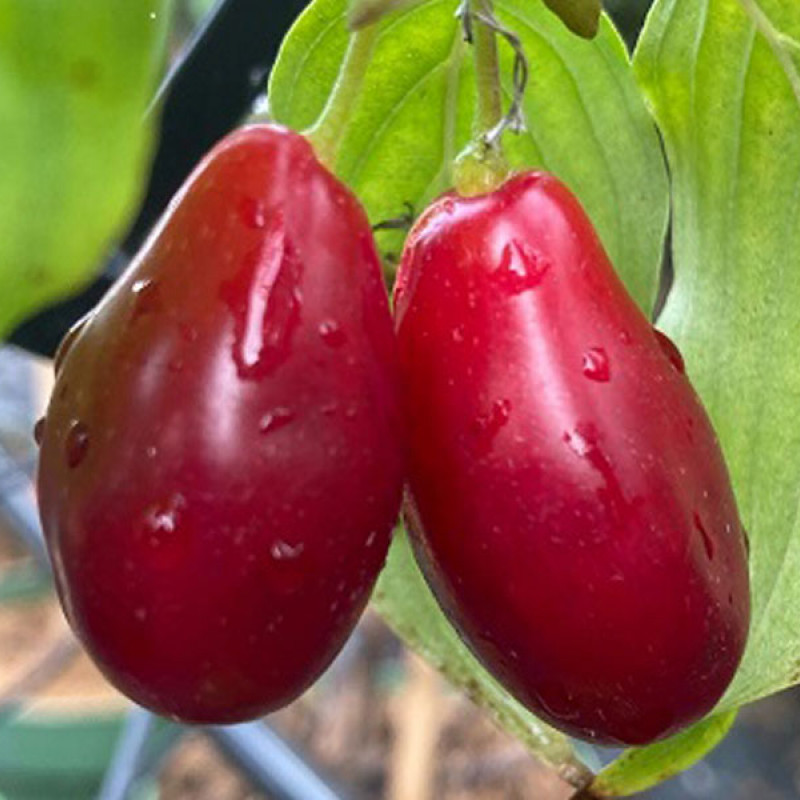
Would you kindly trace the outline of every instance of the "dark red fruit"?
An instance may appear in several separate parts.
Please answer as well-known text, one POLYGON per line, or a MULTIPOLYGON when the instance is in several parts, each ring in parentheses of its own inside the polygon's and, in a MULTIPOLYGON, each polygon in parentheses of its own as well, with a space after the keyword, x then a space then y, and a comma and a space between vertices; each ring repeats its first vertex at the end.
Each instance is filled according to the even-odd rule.
POLYGON ((364 607, 384 559, 399 506, 403 478, 395 344, 388 304, 368 221, 353 195, 318 163, 305 139, 281 128, 255 125, 229 136, 211 152, 173 202, 161 226, 128 271, 65 348, 44 431, 39 476, 41 514, 65 611, 73 627, 107 676, 130 697, 160 713, 195 722, 230 722, 260 715, 295 698, 322 672, 343 644, 364 607))
POLYGON ((669 734, 709 712, 730 682, 745 646, 749 615, 748 573, 744 537, 726 469, 714 432, 686 376, 677 349, 653 330, 617 278, 590 223, 576 199, 553 177, 537 173, 515 176, 494 193, 471 198, 448 195, 435 202, 410 234, 397 281, 396 318, 411 448, 409 521, 420 563, 445 610, 471 648, 507 689, 539 716, 570 734, 606 743, 641 744, 669 734))

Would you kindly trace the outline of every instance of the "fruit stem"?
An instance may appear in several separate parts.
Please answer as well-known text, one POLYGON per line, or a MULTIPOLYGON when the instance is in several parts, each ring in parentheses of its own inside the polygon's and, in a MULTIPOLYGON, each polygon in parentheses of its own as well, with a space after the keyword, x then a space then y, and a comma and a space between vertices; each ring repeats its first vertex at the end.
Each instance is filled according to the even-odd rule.
POLYGON ((474 45, 477 92, 477 106, 475 120, 475 133, 473 141, 457 158, 453 170, 455 189, 466 197, 495 190, 508 176, 510 169, 503 152, 501 138, 506 129, 520 130, 522 126, 521 103, 527 84, 528 66, 519 37, 499 23, 494 15, 492 0, 463 0, 458 12, 463 27, 465 40, 474 45), (512 103, 507 113, 503 114, 497 39, 498 34, 508 41, 515 52, 512 103))
MULTIPOLYGON (((502 120, 502 92, 500 82, 499 61, 496 34, 489 26, 479 23, 474 29, 474 48, 477 90, 477 103, 476 126, 478 136, 486 135, 502 120)), ((492 15, 492 0, 468 0, 468 12, 478 12, 488 17, 492 15)))
POLYGON ((328 98, 327 102, 315 124, 304 132, 305 137, 311 142, 320 161, 334 172, 345 132, 351 120, 351 114, 364 80, 379 33, 379 26, 371 25, 351 34, 347 50, 335 83, 328 98))

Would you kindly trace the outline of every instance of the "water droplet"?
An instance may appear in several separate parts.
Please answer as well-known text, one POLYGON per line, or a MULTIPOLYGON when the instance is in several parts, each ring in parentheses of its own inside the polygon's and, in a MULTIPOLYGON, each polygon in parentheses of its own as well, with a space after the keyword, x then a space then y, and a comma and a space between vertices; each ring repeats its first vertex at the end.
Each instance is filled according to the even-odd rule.
POLYGON ((140 607, 135 610, 135 616, 138 621, 142 622, 146 620, 147 616, 147 611, 144 607, 140 607))
POLYGON ((338 410, 338 404, 335 402, 331 402, 323 405, 320 409, 321 413, 325 416, 331 416, 335 415, 338 410))
POLYGON ((601 347, 593 347, 586 351, 583 355, 582 371, 585 376, 593 381, 602 382, 608 382, 610 379, 610 363, 605 350, 601 347))
POLYGON ((273 559, 277 561, 290 561, 299 557, 302 553, 305 545, 301 542, 294 546, 282 540, 278 540, 271 545, 270 553, 273 559))
POLYGON ((371 531, 367 537, 365 544, 368 548, 373 546, 377 538, 378 532, 376 531, 371 531))
POLYGON ((70 351, 78 336, 84 328, 92 315, 92 311, 84 316, 69 329, 61 341, 55 354, 53 367, 55 376, 58 376, 68 353, 70 351))
POLYGON ((574 453, 581 457, 586 457, 594 446, 594 442, 589 441, 584 433, 577 427, 573 432, 564 432, 563 439, 574 453))
POLYGON ((244 379, 261 379, 286 358, 289 353, 292 336, 299 320, 302 301, 299 287, 302 271, 302 266, 286 233, 283 215, 277 212, 268 222, 260 245, 243 258, 241 269, 231 280, 223 282, 219 289, 220 296, 231 312, 234 328, 233 357, 239 376, 244 379))
POLYGON ((263 434, 271 433, 286 425, 294 419, 295 414, 291 409, 284 407, 278 407, 263 415, 259 422, 259 431, 263 434))
POLYGON ((184 367, 184 363, 182 359, 178 358, 174 358, 169 361, 167 367, 169 372, 176 374, 182 372, 184 367))
POLYGON ((151 459, 155 458, 157 454, 157 448, 151 445, 146 448, 146 456, 151 459))
POLYGON ((134 298, 131 321, 134 322, 144 315, 159 311, 162 306, 159 289, 157 283, 151 279, 138 279, 132 285, 131 290, 134 298))
POLYGON ((550 267, 550 262, 526 242, 516 239, 511 239, 503 248, 499 267, 491 274, 495 281, 508 293, 517 294, 537 287, 550 267))
POLYGON ((459 343, 463 343, 465 336, 465 334, 463 326, 458 326, 452 330, 451 336, 454 342, 459 343))
POLYGON ((677 347, 671 339, 657 329, 653 328, 654 333, 662 352, 666 355, 674 369, 681 374, 685 374, 685 365, 683 357, 677 347))
POLYGON ((320 323, 318 330, 321 337, 326 344, 334 348, 339 347, 344 344, 346 340, 346 336, 339 323, 334 320, 329 319, 320 323))
POLYGON ((45 430, 46 421, 45 417, 40 417, 36 422, 33 429, 33 437, 35 442, 37 446, 41 446, 45 430))
POLYGON ((572 431, 563 432, 562 439, 576 456, 585 459, 588 463, 598 474, 602 480, 604 485, 597 489, 597 494, 601 502, 605 503, 622 518, 628 513, 629 504, 626 500, 623 490, 614 468, 613 464, 601 446, 601 437, 594 424, 580 421, 572 431))
POLYGON ((344 415, 347 420, 352 420, 356 418, 358 410, 356 405, 351 405, 346 408, 344 415))
POLYGON ((621 343, 625 345, 629 345, 632 343, 632 339, 631 335, 628 331, 623 329, 619 333, 619 339, 621 343))
POLYGON ((152 506, 146 510, 144 520, 146 528, 150 534, 156 534, 150 540, 153 545, 161 544, 159 535, 174 533, 178 526, 180 513, 186 506, 186 501, 182 493, 174 493, 166 503, 152 506))
POLYGON ((471 427, 477 438, 477 446, 479 451, 485 451, 489 449, 494 438, 509 420, 511 411, 511 402, 507 399, 501 399, 494 402, 488 412, 477 417, 471 427))
POLYGON ((65 448, 66 461, 69 468, 76 468, 86 457, 89 447, 89 432, 87 426, 81 421, 75 420, 71 424, 66 437, 65 448))
POLYGON ((266 210, 264 204, 261 200, 248 196, 244 196, 240 201, 238 205, 238 211, 240 219, 245 226, 252 229, 263 229, 266 223, 266 210))
POLYGON ((715 549, 713 540, 707 531, 703 524, 699 515, 696 511, 693 515, 693 521, 695 527, 701 536, 706 554, 709 560, 713 560, 715 549))

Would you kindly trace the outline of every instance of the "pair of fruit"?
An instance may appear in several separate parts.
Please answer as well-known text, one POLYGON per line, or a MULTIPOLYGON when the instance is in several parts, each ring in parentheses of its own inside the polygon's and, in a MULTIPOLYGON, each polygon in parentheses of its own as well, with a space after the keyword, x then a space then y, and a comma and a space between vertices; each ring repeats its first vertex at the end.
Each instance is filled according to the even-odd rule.
POLYGON ((718 444, 673 346, 650 326, 619 283, 579 203, 556 179, 543 173, 520 174, 492 193, 468 199, 449 193, 431 206, 409 236, 395 291, 394 332, 370 227, 355 197, 318 163, 307 141, 285 129, 261 124, 231 134, 211 152, 176 198, 143 252, 99 307, 63 345, 42 438, 39 484, 41 515, 66 616, 101 668, 127 695, 161 713, 194 722, 229 722, 265 713, 290 701, 315 680, 339 650, 363 610, 386 554, 407 477, 406 517, 423 571, 447 614, 477 655, 512 693, 539 715, 570 733, 607 742, 641 743, 668 733, 709 711, 732 677, 744 647, 748 618, 747 567, 743 534, 718 444))

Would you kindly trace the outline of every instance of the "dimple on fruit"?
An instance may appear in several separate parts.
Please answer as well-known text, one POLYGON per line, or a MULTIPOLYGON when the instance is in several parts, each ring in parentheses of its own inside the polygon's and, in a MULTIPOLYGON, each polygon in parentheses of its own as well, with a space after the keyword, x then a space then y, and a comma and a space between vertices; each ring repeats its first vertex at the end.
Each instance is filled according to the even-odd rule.
POLYGON ((363 609, 384 559, 400 502, 403 472, 395 342, 386 294, 369 224, 355 197, 318 162, 305 138, 277 126, 255 125, 229 135, 206 157, 176 198, 144 250, 96 310, 61 348, 54 390, 43 427, 38 483, 41 515, 60 595, 69 621, 105 674, 128 696, 160 713, 191 722, 231 722, 261 715, 292 700, 321 673, 341 647, 363 609))
POLYGON ((494 192, 473 197, 443 196, 422 216, 407 240, 395 294, 403 393, 410 430, 410 491, 405 512, 419 561, 439 601, 472 650, 505 687, 537 715, 570 734, 603 743, 637 745, 668 735, 710 711, 731 681, 745 646, 750 615, 746 544, 723 457, 709 421, 688 380, 678 350, 649 324, 622 286, 580 204, 558 180, 542 172, 514 176, 494 192))

